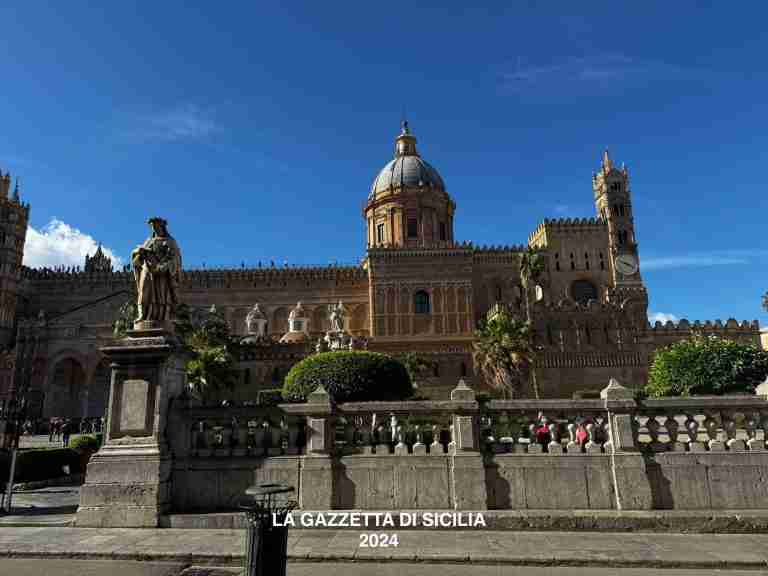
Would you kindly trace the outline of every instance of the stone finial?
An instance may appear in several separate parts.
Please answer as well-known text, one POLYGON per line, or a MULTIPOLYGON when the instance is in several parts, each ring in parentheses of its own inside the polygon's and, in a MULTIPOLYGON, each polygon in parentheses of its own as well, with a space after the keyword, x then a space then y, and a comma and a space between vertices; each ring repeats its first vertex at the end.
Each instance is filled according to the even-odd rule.
POLYGON ((768 376, 767 376, 764 382, 757 386, 756 391, 755 389, 755 394, 761 396, 768 396, 768 376))
POLYGON ((451 391, 451 401, 476 401, 475 391, 469 387, 464 379, 465 378, 461 378, 458 383, 457 387, 451 391))
POLYGON ((601 399, 608 400, 634 400, 634 393, 631 389, 627 388, 620 384, 618 380, 614 378, 610 378, 608 386, 601 390, 600 395, 601 399))
POLYGON ((307 400, 308 403, 317 404, 326 404, 330 403, 330 396, 321 383, 314 391, 308 395, 307 400))

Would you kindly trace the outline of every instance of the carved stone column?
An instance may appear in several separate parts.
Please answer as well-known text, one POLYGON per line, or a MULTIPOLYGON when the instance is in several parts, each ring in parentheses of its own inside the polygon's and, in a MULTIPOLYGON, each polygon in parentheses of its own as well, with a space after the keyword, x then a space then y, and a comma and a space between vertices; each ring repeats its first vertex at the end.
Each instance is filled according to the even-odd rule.
POLYGON ((611 378, 607 387, 600 392, 607 412, 609 437, 604 450, 610 454, 610 461, 615 500, 617 510, 646 510, 652 508, 653 502, 650 483, 645 460, 638 447, 633 429, 633 412, 636 406, 632 390, 622 386, 616 379, 611 378))
POLYGON ((460 379, 458 385, 451 393, 451 401, 461 403, 454 411, 452 426, 452 440, 449 446, 450 460, 451 495, 454 508, 458 510, 487 510, 487 495, 484 460, 480 450, 480 439, 477 419, 478 405, 475 398, 475 392, 465 384, 464 379, 460 379))
POLYGON ((111 384, 103 446, 91 459, 87 467, 86 482, 82 487, 76 519, 76 526, 95 527, 157 527, 161 516, 169 511, 171 500, 172 458, 166 434, 170 402, 180 396, 185 386, 185 367, 187 358, 178 341, 165 327, 129 331, 127 337, 100 350, 111 364, 111 384))

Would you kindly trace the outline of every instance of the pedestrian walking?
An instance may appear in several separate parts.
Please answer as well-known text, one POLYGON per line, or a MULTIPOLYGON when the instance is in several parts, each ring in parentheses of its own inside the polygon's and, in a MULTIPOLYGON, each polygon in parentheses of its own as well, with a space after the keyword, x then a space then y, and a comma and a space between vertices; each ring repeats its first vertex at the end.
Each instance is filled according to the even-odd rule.
POLYGON ((61 430, 63 442, 63 447, 68 447, 70 437, 71 429, 71 425, 69 420, 65 420, 61 426, 61 430))

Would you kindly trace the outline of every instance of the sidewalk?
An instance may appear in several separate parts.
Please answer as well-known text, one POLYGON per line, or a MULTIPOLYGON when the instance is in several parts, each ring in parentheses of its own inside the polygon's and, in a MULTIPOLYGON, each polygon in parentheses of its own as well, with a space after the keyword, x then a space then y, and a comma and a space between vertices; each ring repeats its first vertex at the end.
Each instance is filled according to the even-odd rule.
MULTIPOLYGON (((591 566, 618 567, 768 569, 768 534, 690 534, 463 531, 398 531, 399 546, 384 548, 360 548, 362 532, 351 530, 291 530, 288 553, 291 562, 378 562, 389 559, 404 562, 496 564, 538 566, 591 566)), ((244 552, 244 530, 110 529, 55 527, 0 527, 0 557, 109 559, 114 560, 146 560, 227 566, 242 565, 244 552)))

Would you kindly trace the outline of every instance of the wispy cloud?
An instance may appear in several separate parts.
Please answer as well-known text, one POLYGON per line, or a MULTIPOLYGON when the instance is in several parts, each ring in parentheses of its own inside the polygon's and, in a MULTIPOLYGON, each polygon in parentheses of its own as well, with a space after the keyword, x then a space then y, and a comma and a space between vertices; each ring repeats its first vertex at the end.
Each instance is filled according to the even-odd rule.
POLYGON ((660 312, 648 312, 648 318, 651 323, 660 322, 665 323, 669 321, 676 323, 679 321, 679 317, 673 314, 666 313, 660 312))
POLYGON ((501 75, 502 84, 507 88, 514 91, 522 91, 534 88, 560 88, 567 84, 575 86, 603 86, 607 83, 613 84, 631 82, 651 83, 650 82, 674 79, 688 79, 701 77, 707 72, 701 69, 682 66, 662 61, 633 58, 621 53, 601 53, 582 57, 572 57, 556 63, 526 65, 519 60, 511 70, 505 70, 501 75))
POLYGON ((145 115, 134 118, 132 125, 124 131, 124 135, 144 141, 154 141, 173 142, 202 140, 222 130, 211 109, 206 109, 191 103, 187 103, 149 115, 145 115))
POLYGON ((758 250, 735 250, 731 251, 719 251, 704 253, 695 253, 662 257, 655 257, 643 258, 641 261, 643 269, 647 271, 683 268, 694 268, 735 265, 747 265, 758 259, 768 257, 768 251, 758 250))
MULTIPOLYGON (((23 264, 29 267, 82 266, 86 255, 92 255, 96 252, 98 245, 97 241, 91 236, 71 226, 60 220, 54 218, 45 226, 39 230, 29 226, 25 243, 23 264)), ((114 267, 118 268, 123 265, 123 261, 109 247, 102 247, 103 252, 111 259, 114 267)))

